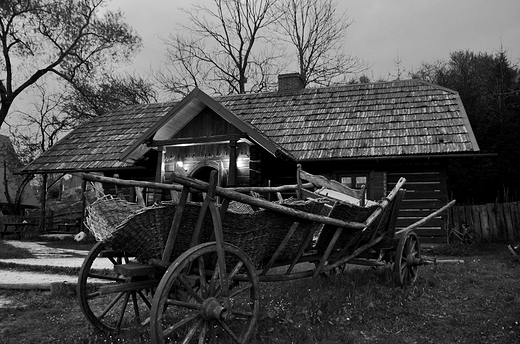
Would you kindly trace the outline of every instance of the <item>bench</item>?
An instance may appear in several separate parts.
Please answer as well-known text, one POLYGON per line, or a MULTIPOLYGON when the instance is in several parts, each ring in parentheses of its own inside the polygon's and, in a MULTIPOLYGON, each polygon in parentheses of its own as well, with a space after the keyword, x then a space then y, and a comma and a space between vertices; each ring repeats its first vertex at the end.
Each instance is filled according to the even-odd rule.
POLYGON ((81 218, 73 219, 75 218, 65 218, 58 222, 57 225, 58 232, 79 232, 81 222, 81 218))
POLYGON ((2 215, 0 218, 0 239, 4 240, 3 239, 5 235, 10 235, 18 237, 20 241, 23 237, 25 230, 28 226, 32 226, 35 224, 27 223, 22 216, 12 215, 2 215))

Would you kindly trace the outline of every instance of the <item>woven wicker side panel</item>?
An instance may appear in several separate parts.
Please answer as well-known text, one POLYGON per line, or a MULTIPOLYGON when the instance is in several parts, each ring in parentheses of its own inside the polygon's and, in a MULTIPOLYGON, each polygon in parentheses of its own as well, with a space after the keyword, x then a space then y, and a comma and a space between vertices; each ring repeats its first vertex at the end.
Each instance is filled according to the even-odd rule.
POLYGON ((134 203, 131 203, 121 199, 112 197, 111 195, 106 195, 92 203, 86 210, 87 214, 85 222, 86 226, 98 241, 104 241, 105 238, 110 236, 116 229, 116 227, 126 220, 130 216, 134 213, 139 211, 144 208, 134 203))
MULTIPOLYGON (((266 231, 269 235, 266 257, 270 258, 276 251, 294 222, 298 222, 299 225, 278 257, 279 260, 293 259, 296 255, 300 247, 313 229, 315 223, 311 221, 307 221, 294 218, 287 215, 266 210, 264 214, 266 231)), ((312 200, 306 201, 288 199, 281 203, 281 204, 292 209, 309 213, 324 215, 325 209, 324 203, 312 200)))
MULTIPOLYGON (((366 207, 362 207, 348 203, 338 202, 329 217, 345 221, 359 222, 361 223, 367 220, 367 219, 379 206, 366 207)), ((325 225, 318 239, 316 246, 317 251, 323 254, 331 240, 336 229, 336 227, 329 225, 325 225)), ((349 229, 343 229, 333 250, 338 250, 348 245, 351 241, 359 238, 359 230, 349 229)))
POLYGON ((243 250, 255 265, 257 265, 265 258, 269 233, 265 228, 265 224, 262 220, 264 211, 260 210, 252 213, 243 213, 227 212, 223 222, 223 233, 224 241, 237 246, 243 250))
POLYGON ((134 214, 118 226, 111 236, 105 238, 104 242, 109 246, 115 249, 124 251, 137 257, 139 261, 145 262, 151 258, 160 258, 161 253, 164 246, 160 232, 155 225, 155 216, 153 208, 146 208, 141 211, 134 214))
MULTIPOLYGON (((176 205, 172 204, 146 208, 139 212, 134 214, 118 226, 111 236, 105 239, 105 243, 113 248, 125 251, 135 255, 139 261, 146 262, 152 258, 161 259, 167 240, 175 212, 176 205)), ((170 260, 171 262, 178 256, 190 248, 193 233, 200 210, 200 204, 192 204, 188 203, 185 207, 182 218, 180 227, 177 234, 170 260)), ((208 241, 213 231, 211 217, 208 212, 202 234, 202 242, 208 241)))

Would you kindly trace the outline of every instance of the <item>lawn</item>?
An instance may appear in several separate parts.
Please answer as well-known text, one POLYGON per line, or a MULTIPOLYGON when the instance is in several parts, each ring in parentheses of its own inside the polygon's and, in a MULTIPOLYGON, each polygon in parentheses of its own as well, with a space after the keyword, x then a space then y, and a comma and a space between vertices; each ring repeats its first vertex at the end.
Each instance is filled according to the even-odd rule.
MULTIPOLYGON (((520 343, 520 262, 512 262, 506 244, 482 246, 450 246, 427 254, 456 255, 466 263, 429 265, 420 268, 420 275, 415 285, 404 289, 394 286, 389 269, 352 268, 347 273, 326 278, 310 279, 279 283, 262 284, 262 311, 255 337, 251 343, 418 343, 520 343)), ((7 343, 149 343, 149 336, 146 330, 113 336, 103 335, 92 330, 80 311, 74 295, 52 296, 44 292, 28 291, 4 291, 0 292, 0 299, 5 303, 0 308, 0 342, 7 343)))

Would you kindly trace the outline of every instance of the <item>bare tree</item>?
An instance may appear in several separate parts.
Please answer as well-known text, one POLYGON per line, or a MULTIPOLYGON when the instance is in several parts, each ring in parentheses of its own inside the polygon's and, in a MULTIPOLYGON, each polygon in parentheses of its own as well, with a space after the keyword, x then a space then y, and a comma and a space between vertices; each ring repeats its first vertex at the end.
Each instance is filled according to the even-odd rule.
POLYGON ((448 62, 443 60, 436 60, 432 62, 421 62, 419 66, 416 71, 412 71, 407 74, 413 79, 418 79, 426 81, 443 85, 444 79, 448 72, 448 62))
POLYGON ((114 62, 128 60, 141 45, 141 40, 128 25, 122 22, 122 13, 104 10, 102 17, 99 10, 107 0, 1 0, 0 5, 0 42, 2 51, 0 61, 3 76, 0 77, 0 127, 4 121, 14 101, 19 95, 45 75, 51 73, 68 82, 73 83, 77 80, 91 74, 109 61, 114 62))
POLYGON ((200 5, 194 5, 189 9, 184 10, 192 25, 182 27, 184 32, 177 35, 171 35, 163 41, 167 49, 167 57, 170 69, 165 72, 158 73, 158 80, 166 90, 183 95, 196 86, 210 89, 213 93, 220 94, 242 93, 263 90, 271 81, 265 80, 276 75, 278 70, 274 71, 277 57, 268 48, 271 41, 264 34, 265 29, 278 19, 274 9, 275 0, 214 0, 213 8, 200 5))
POLYGON ((70 87, 65 90, 60 89, 54 90, 48 85, 38 83, 32 86, 36 91, 32 104, 28 111, 16 111, 17 122, 6 121, 12 142, 19 157, 26 164, 52 146, 66 133, 81 123, 110 111, 114 110, 123 105, 128 105, 157 102, 157 95, 151 83, 137 75, 126 75, 120 76, 110 73, 104 73, 96 80, 89 80, 76 83, 74 87, 70 87))
POLYGON ((336 13, 337 1, 331 0, 283 0, 278 6, 278 11, 281 15, 278 21, 278 25, 281 30, 280 38, 294 47, 300 74, 305 85, 314 84, 327 86, 336 81, 345 81, 348 74, 358 73, 367 69, 363 62, 358 58, 345 52, 343 48, 347 30, 352 23, 345 14, 336 13))
POLYGON ((11 138, 12 143, 15 148, 17 155, 24 164, 27 164, 40 154, 44 152, 58 140, 60 134, 72 129, 74 123, 61 109, 64 99, 63 93, 50 91, 50 86, 43 84, 34 84, 33 86, 36 90, 34 98, 29 111, 23 111, 17 110, 15 113, 18 119, 17 124, 11 124, 6 122, 11 138))
POLYGON ((126 105, 153 103, 158 101, 158 96, 154 86, 148 80, 137 75, 125 74, 119 75, 109 71, 101 73, 96 79, 86 79, 75 83, 73 87, 68 87, 63 97, 63 101, 59 110, 65 113, 74 126, 81 123, 110 111, 114 110, 121 106, 126 105))

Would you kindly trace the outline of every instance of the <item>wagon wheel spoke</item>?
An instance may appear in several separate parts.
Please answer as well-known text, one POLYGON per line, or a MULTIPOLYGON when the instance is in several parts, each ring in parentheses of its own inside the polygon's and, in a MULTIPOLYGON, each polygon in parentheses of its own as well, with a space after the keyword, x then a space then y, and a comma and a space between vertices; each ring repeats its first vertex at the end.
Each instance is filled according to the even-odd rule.
POLYGON ((208 330, 208 322, 203 322, 201 330, 199 334, 198 343, 200 344, 204 344, 205 342, 206 334, 208 330))
POLYGON ((194 336, 198 329, 202 326, 203 320, 202 318, 198 318, 192 325, 188 331, 188 332, 183 342, 184 343, 188 344, 194 336))
POLYGON ((213 273, 209 284, 209 288, 208 292, 211 294, 217 293, 216 292, 216 287, 218 282, 219 272, 219 265, 218 260, 215 265, 213 273))
POLYGON ((234 332, 225 322, 218 320, 217 321, 218 323, 233 340, 234 342, 239 344, 241 343, 240 339, 234 332))
POLYGON ((98 317, 98 319, 100 319, 104 318, 107 313, 112 309, 125 293, 121 292, 111 301, 101 313, 98 317))
POLYGON ((140 289, 138 292, 137 290, 137 293, 140 297, 143 302, 147 307, 149 309, 151 309, 151 304, 147 298, 146 297, 140 289))
POLYGON ((170 336, 172 333, 181 328, 192 321, 199 316, 197 315, 199 314, 194 314, 188 317, 187 317, 173 325, 169 327, 163 331, 163 336, 166 337, 170 336))
POLYGON ((200 295, 195 292, 192 287, 186 279, 185 276, 179 276, 179 280, 182 284, 184 288, 184 292, 185 291, 194 299, 199 303, 201 303, 204 301, 203 300, 200 295))
POLYGON ((176 306, 188 309, 199 310, 201 307, 201 305, 199 304, 181 301, 180 300, 168 299, 166 303, 167 305, 176 306))
MULTIPOLYGON (((228 287, 234 277, 238 272, 243 265, 243 261, 239 261, 235 266, 227 277, 226 279, 227 283, 228 287)), ((244 288, 243 287, 239 289, 234 288, 231 290, 232 292, 229 296, 229 297, 233 297, 244 291, 244 289, 250 288, 253 286, 250 284, 244 288)), ((218 288, 214 291, 214 295, 218 298, 221 294, 222 290, 218 288)))
POLYGON ((231 281, 233 278, 239 271, 242 267, 244 263, 241 261, 239 261, 232 270, 229 274, 227 280, 228 278, 228 283, 231 282, 231 281))
POLYGON ((208 287, 206 279, 205 266, 204 257, 201 255, 198 259, 199 280, 200 285, 200 289, 201 295, 203 298, 207 296, 208 291, 208 287))
POLYGON ((230 296, 230 297, 234 297, 246 291, 250 291, 250 289, 254 287, 253 286, 251 283, 247 283, 237 288, 234 288, 231 293, 230 296))
POLYGON ((134 313, 136 317, 137 320, 138 318, 139 320, 140 316, 139 312, 140 313, 138 305, 137 294, 134 290, 131 294, 132 298, 132 302, 134 310, 134 313))
POLYGON ((117 330, 119 331, 121 327, 126 309, 129 300, 130 294, 128 291, 125 295, 120 313, 116 325, 117 330))

